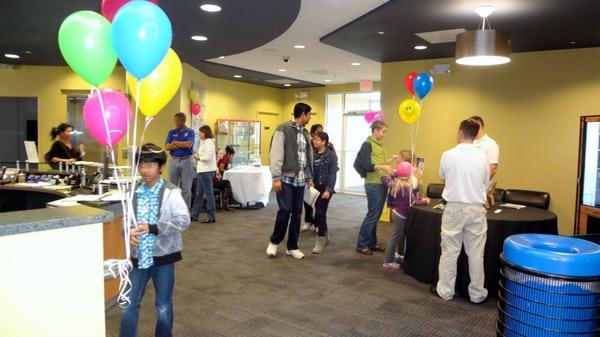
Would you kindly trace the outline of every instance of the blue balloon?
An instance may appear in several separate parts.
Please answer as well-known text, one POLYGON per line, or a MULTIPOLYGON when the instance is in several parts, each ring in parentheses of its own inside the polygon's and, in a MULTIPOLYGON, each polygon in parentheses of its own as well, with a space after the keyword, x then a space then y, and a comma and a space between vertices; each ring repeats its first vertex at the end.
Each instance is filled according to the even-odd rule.
POLYGON ((429 73, 423 72, 416 76, 413 82, 413 87, 416 95, 419 99, 423 99, 432 89, 434 81, 432 77, 429 73))
POLYGON ((162 9, 149 1, 137 0, 128 3, 119 9, 112 22, 112 39, 114 48, 121 63, 128 72, 140 80, 146 77, 159 65, 166 55, 171 45, 172 39, 172 27, 169 19, 162 9))

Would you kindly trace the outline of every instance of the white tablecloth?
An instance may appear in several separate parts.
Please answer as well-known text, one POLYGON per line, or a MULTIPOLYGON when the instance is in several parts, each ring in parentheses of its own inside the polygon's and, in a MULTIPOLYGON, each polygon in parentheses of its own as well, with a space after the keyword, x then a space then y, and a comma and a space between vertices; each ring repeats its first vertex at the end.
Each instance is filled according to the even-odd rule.
POLYGON ((266 206, 269 199, 269 195, 272 185, 272 179, 269 167, 267 166, 256 167, 248 166, 242 166, 238 167, 232 168, 224 172, 223 179, 229 180, 231 183, 233 195, 236 201, 240 202, 244 206, 255 204, 257 202, 261 202, 266 206))

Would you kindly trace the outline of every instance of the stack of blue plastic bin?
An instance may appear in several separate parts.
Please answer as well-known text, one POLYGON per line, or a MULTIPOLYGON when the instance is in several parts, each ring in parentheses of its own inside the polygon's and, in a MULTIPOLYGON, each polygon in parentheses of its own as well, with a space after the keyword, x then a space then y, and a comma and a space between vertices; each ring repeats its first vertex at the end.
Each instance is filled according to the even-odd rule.
POLYGON ((600 245, 587 241, 569 237, 540 234, 518 234, 506 239, 501 257, 502 267, 499 288, 497 332, 498 336, 559 337, 591 337, 600 336, 600 245))

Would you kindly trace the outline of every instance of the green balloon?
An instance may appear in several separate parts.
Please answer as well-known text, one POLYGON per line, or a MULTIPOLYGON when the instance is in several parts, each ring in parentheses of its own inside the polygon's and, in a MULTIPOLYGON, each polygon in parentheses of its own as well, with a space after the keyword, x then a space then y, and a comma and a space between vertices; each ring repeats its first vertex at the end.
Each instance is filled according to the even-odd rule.
POLYGON ((78 11, 68 16, 61 24, 58 34, 59 47, 64 58, 73 71, 90 84, 97 87, 102 83, 106 81, 113 71, 117 60, 117 56, 112 44, 111 31, 111 25, 108 20, 96 12, 90 11, 78 11))

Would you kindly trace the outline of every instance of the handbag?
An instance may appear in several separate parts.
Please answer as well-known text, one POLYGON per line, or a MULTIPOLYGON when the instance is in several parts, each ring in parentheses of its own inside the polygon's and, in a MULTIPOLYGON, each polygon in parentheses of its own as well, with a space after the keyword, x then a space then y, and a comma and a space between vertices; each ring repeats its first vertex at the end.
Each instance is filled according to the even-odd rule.
POLYGON ((316 188, 306 185, 305 187, 304 194, 303 198, 304 202, 314 207, 315 204, 320 194, 320 193, 316 188))

